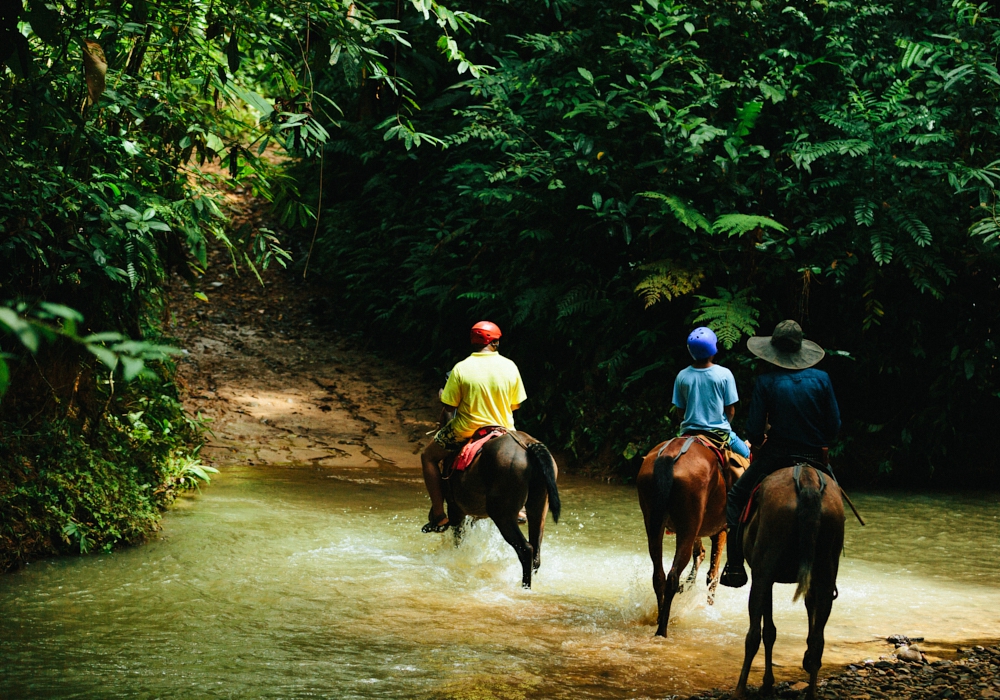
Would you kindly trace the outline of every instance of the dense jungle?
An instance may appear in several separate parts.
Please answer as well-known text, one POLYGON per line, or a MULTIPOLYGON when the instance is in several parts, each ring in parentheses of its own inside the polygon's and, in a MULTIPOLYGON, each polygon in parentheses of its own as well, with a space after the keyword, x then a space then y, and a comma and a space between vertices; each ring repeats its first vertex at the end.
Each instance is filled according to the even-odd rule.
POLYGON ((88 513, 104 513, 96 545, 141 533, 178 484, 201 480, 194 447, 199 429, 177 404, 165 327, 171 309, 162 289, 170 273, 186 276, 209 307, 209 290, 200 286, 209 242, 221 243, 238 275, 283 265, 315 286, 326 324, 354 332, 425 376, 440 378, 457 358, 469 319, 491 318, 505 329, 505 353, 519 363, 531 396, 519 420, 583 469, 628 479, 646 449, 677 426, 669 411, 672 376, 687 363, 683 340, 692 325, 712 326, 726 348, 720 357, 748 393, 755 369, 742 341, 792 317, 823 347, 846 422, 833 454, 848 483, 942 488, 996 483, 996 457, 978 441, 983 417, 999 414, 995 323, 1000 313, 997 202, 997 23, 993 7, 968 3, 674 3, 506 2, 459 9, 434 4, 200 3, 47 3, 4 3, 1 154, 6 182, 1 199, 4 359, 0 369, 4 497, 5 541, 35 539, 44 550, 68 538, 86 550, 88 513), (233 226, 219 193, 227 182, 269 203, 269 227, 233 226), (131 494, 112 508, 94 494, 113 486, 131 494), (135 448, 143 456, 122 473, 115 455, 135 448), (73 449, 24 457, 58 437, 73 449), (96 474, 97 492, 76 490, 96 474))
MULTIPOLYGON (((694 326, 711 327, 741 392, 733 427, 740 434, 760 363, 745 341, 793 318, 822 348, 844 422, 830 457, 841 483, 863 493, 858 502, 887 515, 879 534, 955 518, 997 519, 967 495, 1000 490, 1000 460, 980 439, 1000 413, 1000 71, 1000 9, 964 0, 727 0, 511 0, 439 4, 436 0, 0 0, 0 573, 17 571, 47 555, 121 552, 124 545, 202 535, 222 550, 229 544, 198 519, 160 532, 168 507, 182 513, 217 487, 226 518, 248 517, 225 499, 260 498, 249 477, 262 465, 414 467, 436 417, 436 392, 468 349, 468 326, 486 318, 503 328, 502 353, 517 362, 528 394, 517 425, 546 442, 583 505, 565 516, 582 527, 604 507, 616 515, 577 542, 582 549, 619 546, 617 529, 644 454, 679 429, 681 415, 671 410, 673 379, 691 360, 684 342, 694 326), (930 501, 904 508, 901 493, 930 501)), ((302 472, 261 480, 295 507, 295 531, 326 527, 316 489, 343 484, 335 506, 349 512, 381 481, 333 471, 328 483, 302 472)), ((629 659, 566 660, 581 688, 597 666, 641 668, 615 686, 594 686, 593 698, 627 695, 659 662, 637 647, 630 627, 587 639, 587 650, 628 647, 629 659)), ((478 680, 448 688, 448 697, 559 697, 524 661, 512 674, 490 656, 478 680)), ((611 616, 637 626, 651 622, 638 609, 650 602, 632 585, 611 616)), ((532 631, 555 640, 583 618, 603 630, 604 613, 584 607, 555 632, 533 617, 532 631)), ((711 671, 704 681, 655 678, 659 687, 699 693, 727 678, 711 671)), ((0 681, 26 698, 75 685, 23 685, 5 664, 0 681)), ((993 641, 963 609, 955 634, 964 641, 993 641)), ((469 592, 487 610, 468 552, 451 562, 469 576, 469 592)), ((479 532, 472 540, 500 557, 496 538, 479 532)), ((951 598, 934 590, 926 605, 948 610, 951 598)), ((971 605, 992 607, 992 593, 975 590, 971 605)), ((428 690, 402 684, 387 692, 415 697, 428 690)), ((881 550, 870 540, 852 540, 864 557, 881 550)), ((275 696, 307 694, 316 688, 291 685, 275 696)), ((415 509, 423 494, 400 479, 415 509)), ((898 566, 922 555, 902 546, 898 566)), ((439 601, 436 615, 451 616, 453 602, 439 601)), ((714 621, 690 634, 721 634, 714 621)), ((227 681, 252 696, 243 676, 227 681)), ((408 509, 397 491, 384 502, 408 509)), ((259 534, 279 543, 289 532, 259 534)), ((854 651, 832 651, 845 664, 854 651)))

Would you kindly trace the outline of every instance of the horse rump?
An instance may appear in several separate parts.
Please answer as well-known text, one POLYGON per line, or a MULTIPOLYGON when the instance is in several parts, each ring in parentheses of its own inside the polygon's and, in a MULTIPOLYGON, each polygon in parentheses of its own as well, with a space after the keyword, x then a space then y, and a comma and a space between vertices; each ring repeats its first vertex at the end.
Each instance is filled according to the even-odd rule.
POLYGON ((559 520, 561 505, 556 480, 556 465, 553 457, 545 445, 539 441, 526 446, 527 455, 531 464, 544 481, 544 485, 548 495, 549 508, 555 522, 559 520))

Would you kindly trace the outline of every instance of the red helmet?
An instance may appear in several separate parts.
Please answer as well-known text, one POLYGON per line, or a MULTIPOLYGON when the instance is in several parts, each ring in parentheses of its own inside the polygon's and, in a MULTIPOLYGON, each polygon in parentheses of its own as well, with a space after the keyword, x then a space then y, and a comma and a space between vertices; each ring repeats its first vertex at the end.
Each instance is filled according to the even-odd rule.
POLYGON ((491 322, 486 321, 482 321, 477 323, 472 327, 470 335, 470 340, 473 345, 488 345, 500 338, 502 334, 499 327, 491 322))

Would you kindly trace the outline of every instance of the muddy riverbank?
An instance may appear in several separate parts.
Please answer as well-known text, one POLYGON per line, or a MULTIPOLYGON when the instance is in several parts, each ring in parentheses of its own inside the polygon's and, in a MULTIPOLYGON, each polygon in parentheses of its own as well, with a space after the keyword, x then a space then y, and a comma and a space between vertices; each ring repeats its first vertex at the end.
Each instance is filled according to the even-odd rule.
MULTIPOLYGON (((1000 647, 977 645, 971 648, 957 647, 954 651, 955 659, 935 658, 919 652, 919 645, 898 647, 895 653, 886 655, 878 660, 868 660, 849 665, 843 672, 819 680, 817 696, 824 698, 851 698, 855 700, 925 700, 937 698, 1000 698, 1000 647)), ((806 696, 807 683, 802 681, 776 683, 774 695, 783 698, 801 698, 806 696)), ((728 700, 733 697, 730 690, 717 690, 691 696, 691 700, 728 700)), ((750 692, 751 697, 762 697, 756 692, 750 692)))

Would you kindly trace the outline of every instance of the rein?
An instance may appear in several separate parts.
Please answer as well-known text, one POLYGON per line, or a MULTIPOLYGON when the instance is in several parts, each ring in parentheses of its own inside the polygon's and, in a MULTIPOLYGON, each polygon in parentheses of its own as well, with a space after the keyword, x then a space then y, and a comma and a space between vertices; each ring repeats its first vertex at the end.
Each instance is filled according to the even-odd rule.
POLYGON ((800 478, 803 466, 810 466, 817 472, 820 482, 820 494, 824 492, 826 485, 826 480, 825 475, 829 475, 840 488, 843 499, 848 505, 859 522, 861 526, 866 526, 866 523, 846 492, 825 465, 819 466, 812 460, 808 460, 808 463, 799 463, 794 466, 793 476, 796 490, 796 492, 801 490, 800 478))

